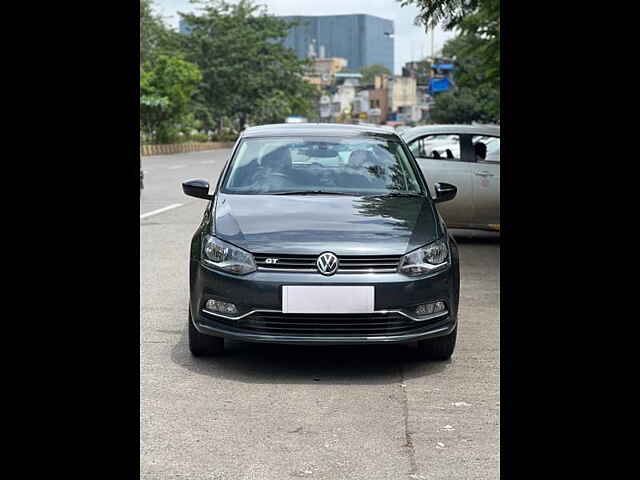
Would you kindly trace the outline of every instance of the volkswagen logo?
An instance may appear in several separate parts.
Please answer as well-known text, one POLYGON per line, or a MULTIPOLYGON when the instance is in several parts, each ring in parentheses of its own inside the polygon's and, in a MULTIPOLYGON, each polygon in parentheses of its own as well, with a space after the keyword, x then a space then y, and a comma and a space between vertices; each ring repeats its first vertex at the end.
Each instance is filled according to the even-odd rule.
POLYGON ((320 255, 317 260, 316 264, 319 272, 324 275, 333 275, 337 271, 338 267, 338 259, 336 255, 330 252, 325 252, 320 255))

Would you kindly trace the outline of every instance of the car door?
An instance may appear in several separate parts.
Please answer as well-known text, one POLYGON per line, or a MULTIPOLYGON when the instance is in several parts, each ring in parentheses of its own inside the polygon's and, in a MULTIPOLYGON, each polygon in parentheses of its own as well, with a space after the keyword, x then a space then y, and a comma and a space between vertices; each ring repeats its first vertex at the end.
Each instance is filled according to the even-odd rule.
POLYGON ((500 226, 500 138, 496 136, 482 136, 476 135, 471 138, 474 145, 478 142, 484 143, 486 147, 486 157, 484 158, 477 156, 472 168, 473 194, 473 216, 472 223, 481 228, 495 229, 499 230, 500 226))
POLYGON ((442 182, 451 184, 457 187, 457 195, 453 200, 439 204, 438 210, 449 227, 466 227, 473 221, 473 185, 471 175, 471 165, 467 162, 462 161, 460 135, 453 133, 450 134, 436 134, 424 135, 409 142, 409 147, 413 152, 427 182, 432 189, 435 183, 442 182))

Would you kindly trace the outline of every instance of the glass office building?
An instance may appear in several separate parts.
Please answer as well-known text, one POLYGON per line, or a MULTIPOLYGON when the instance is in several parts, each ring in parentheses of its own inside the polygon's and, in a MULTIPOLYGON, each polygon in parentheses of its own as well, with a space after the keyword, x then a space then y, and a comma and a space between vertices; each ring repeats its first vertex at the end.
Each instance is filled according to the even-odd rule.
POLYGON ((358 71, 361 67, 376 64, 385 65, 393 74, 394 70, 394 41, 390 35, 394 32, 393 21, 370 15, 360 14, 349 15, 315 16, 291 16, 279 17, 289 21, 298 21, 298 25, 290 29, 289 34, 285 40, 284 45, 294 50, 298 57, 307 57, 311 51, 317 56, 332 57, 340 57, 348 60, 347 68, 358 71))

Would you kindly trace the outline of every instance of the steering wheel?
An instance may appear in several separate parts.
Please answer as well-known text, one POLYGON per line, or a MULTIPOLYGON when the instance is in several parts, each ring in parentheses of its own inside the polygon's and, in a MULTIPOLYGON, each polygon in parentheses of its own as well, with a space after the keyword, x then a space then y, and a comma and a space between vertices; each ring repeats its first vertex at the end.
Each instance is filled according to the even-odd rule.
POLYGON ((336 184, 334 176, 332 172, 330 171, 322 171, 318 176, 318 183, 323 186, 335 186, 336 184))
POLYGON ((254 183, 264 181, 268 177, 278 177, 282 178, 287 179, 289 178, 287 174, 279 172, 268 172, 261 168, 255 172, 251 178, 251 182, 254 183))
POLYGON ((294 181, 290 176, 285 173, 279 172, 275 172, 257 171, 251 179, 251 183, 257 190, 272 191, 290 188, 296 185, 294 181))

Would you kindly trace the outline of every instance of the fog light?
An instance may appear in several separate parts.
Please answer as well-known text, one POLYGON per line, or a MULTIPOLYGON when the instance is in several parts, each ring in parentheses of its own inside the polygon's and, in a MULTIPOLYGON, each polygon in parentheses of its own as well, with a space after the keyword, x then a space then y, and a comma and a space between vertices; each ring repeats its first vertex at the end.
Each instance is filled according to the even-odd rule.
POLYGON ((218 300, 211 299, 206 302, 205 308, 210 311, 215 312, 226 314, 237 314, 238 312, 236 306, 232 303, 223 302, 218 300))
POLYGON ((446 307, 443 301, 436 302, 418 305, 415 310, 415 314, 418 316, 423 316, 441 312, 445 311, 446 307))
POLYGON ((431 304, 425 304, 419 305, 416 309, 416 315, 421 316, 425 315, 432 314, 434 309, 434 304, 430 303, 431 304))

